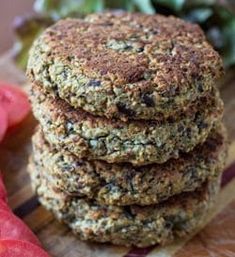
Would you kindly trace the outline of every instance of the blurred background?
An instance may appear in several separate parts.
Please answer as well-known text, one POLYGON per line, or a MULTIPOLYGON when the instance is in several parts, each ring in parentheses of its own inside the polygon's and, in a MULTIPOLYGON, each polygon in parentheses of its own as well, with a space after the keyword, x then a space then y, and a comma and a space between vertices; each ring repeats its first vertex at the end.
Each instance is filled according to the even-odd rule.
POLYGON ((108 9, 132 11, 137 11, 150 14, 158 13, 166 15, 175 15, 191 22, 198 23, 205 32, 207 38, 223 58, 226 69, 235 65, 235 0, 0 0, 0 54, 11 48, 18 67, 24 69, 27 61, 28 53, 30 47, 34 39, 44 29, 55 22, 59 19, 67 17, 82 17, 91 12, 101 12, 108 9))
POLYGON ((14 40, 14 33, 12 27, 12 23, 15 17, 19 15, 22 15, 28 12, 32 12, 34 0, 0 0, 0 50, 0 54, 7 50, 13 44, 14 40))

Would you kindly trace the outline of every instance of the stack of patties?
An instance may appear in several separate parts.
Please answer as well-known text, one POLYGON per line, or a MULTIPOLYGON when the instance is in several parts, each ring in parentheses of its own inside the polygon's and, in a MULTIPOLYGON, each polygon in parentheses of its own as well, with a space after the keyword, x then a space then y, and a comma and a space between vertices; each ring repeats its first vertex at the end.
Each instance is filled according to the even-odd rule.
POLYGON ((176 237, 183 237, 196 230, 201 223, 215 199, 219 189, 220 179, 226 154, 226 137, 221 122, 223 106, 215 83, 223 75, 222 60, 207 42, 203 33, 199 27, 176 18, 157 15, 119 13, 92 14, 85 19, 70 19, 62 20, 46 30, 35 42, 31 51, 28 65, 27 74, 32 84, 31 91, 31 99, 34 113, 40 124, 33 138, 33 153, 29 167, 33 186, 42 204, 54 213, 57 218, 67 224, 81 239, 125 245, 134 245, 142 247, 154 244, 166 244, 176 237))

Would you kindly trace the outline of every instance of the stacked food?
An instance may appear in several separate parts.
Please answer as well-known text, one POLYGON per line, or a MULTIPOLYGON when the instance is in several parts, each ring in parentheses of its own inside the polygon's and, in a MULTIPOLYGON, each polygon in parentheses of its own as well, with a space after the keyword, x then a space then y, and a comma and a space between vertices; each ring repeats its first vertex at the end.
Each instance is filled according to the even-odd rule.
POLYGON ((207 42, 200 28, 176 18, 157 15, 132 14, 116 12, 112 13, 93 14, 84 19, 70 19, 62 20, 46 30, 35 42, 31 51, 28 65, 27 74, 32 84, 31 97, 34 113, 41 124, 33 137, 33 154, 29 167, 33 186, 42 204, 54 213, 57 218, 67 224, 81 239, 125 245, 134 245, 142 247, 154 244, 166 244, 176 237, 186 236, 197 228, 204 218, 218 193, 221 174, 226 154, 226 136, 221 122, 223 105, 216 87, 216 83, 223 73, 222 62, 218 55, 207 42))

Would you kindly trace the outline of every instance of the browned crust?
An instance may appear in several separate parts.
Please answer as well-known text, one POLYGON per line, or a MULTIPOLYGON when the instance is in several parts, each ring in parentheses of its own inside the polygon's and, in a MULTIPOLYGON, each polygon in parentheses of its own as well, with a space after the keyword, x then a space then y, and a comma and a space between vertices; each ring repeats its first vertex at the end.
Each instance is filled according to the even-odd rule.
MULTIPOLYGON (((87 111, 101 116, 103 115, 109 118, 126 116, 130 119, 149 119, 155 111, 153 110, 161 99, 161 107, 166 99, 185 94, 199 83, 201 90, 180 103, 180 107, 189 104, 189 98, 197 99, 197 95, 202 95, 204 90, 208 91, 223 74, 222 62, 219 56, 207 42, 203 33, 198 25, 194 25, 173 17, 166 17, 159 15, 132 14, 128 13, 121 14, 107 13, 88 16, 87 20, 73 19, 68 19, 60 21, 45 31, 37 42, 38 46, 45 45, 42 51, 34 50, 31 56, 35 55, 28 69, 28 75, 31 81, 35 82, 46 70, 47 75, 42 80, 49 80, 41 84, 48 83, 66 99, 76 107, 81 107, 87 111), (67 68, 72 77, 81 74, 97 84, 87 83, 78 94, 80 99, 78 103, 72 103, 71 95, 64 89, 56 89, 58 82, 53 81, 53 72, 50 68, 51 63, 63 63, 63 76, 68 77, 67 68), (96 107, 95 97, 92 101, 84 98, 91 98, 91 91, 99 97, 99 94, 106 96, 96 107), (150 94, 150 102, 142 99, 150 94), (37 63, 38 57, 42 60, 42 66, 37 63), (121 108, 127 100, 127 107, 121 108), (119 89, 123 95, 120 100, 119 89), (138 109, 132 104, 136 101, 138 109)), ((157 115, 151 118, 155 119, 157 115)))
MULTIPOLYGON (((173 17, 166 17, 159 15, 152 16, 140 14, 122 14, 118 15, 110 13, 99 15, 94 15, 87 19, 88 21, 73 19, 62 20, 47 30, 43 37, 45 41, 52 51, 51 54, 70 64, 68 56, 78 60, 86 76, 104 77, 113 82, 118 86, 139 81, 143 78, 144 72, 151 69, 158 70, 158 74, 153 78, 157 88, 163 91, 169 91, 172 85, 180 87, 184 86, 186 81, 192 82, 193 78, 203 72, 202 76, 210 72, 219 77, 222 70, 217 67, 210 67, 206 64, 210 62, 221 65, 220 59, 218 55, 206 41, 204 34, 198 25, 194 25, 173 17), (146 48, 143 54, 115 51, 106 46, 108 39, 125 40, 134 37, 140 37, 138 43, 146 48), (169 50, 174 51, 175 55, 166 54, 169 50), (157 46, 158 52, 153 51, 157 46), (146 29, 149 33, 142 32, 146 29), (145 39, 150 34, 151 38, 145 39)), ((141 84, 132 90, 146 86, 141 84)))

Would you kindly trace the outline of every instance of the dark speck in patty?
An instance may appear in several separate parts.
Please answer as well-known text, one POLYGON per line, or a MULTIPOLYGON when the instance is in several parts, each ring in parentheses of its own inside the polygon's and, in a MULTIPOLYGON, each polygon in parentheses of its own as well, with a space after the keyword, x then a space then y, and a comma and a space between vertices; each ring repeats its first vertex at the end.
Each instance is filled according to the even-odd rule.
POLYGON ((117 107, 120 112, 130 117, 131 116, 135 116, 135 111, 129 108, 127 108, 125 104, 120 102, 118 104, 117 102, 117 107))
POLYGON ((145 105, 146 104, 147 107, 154 107, 155 105, 155 103, 151 95, 150 95, 146 93, 142 95, 142 101, 145 105))
POLYGON ((90 80, 88 84, 88 86, 99 87, 101 84, 102 83, 98 80, 90 80))

